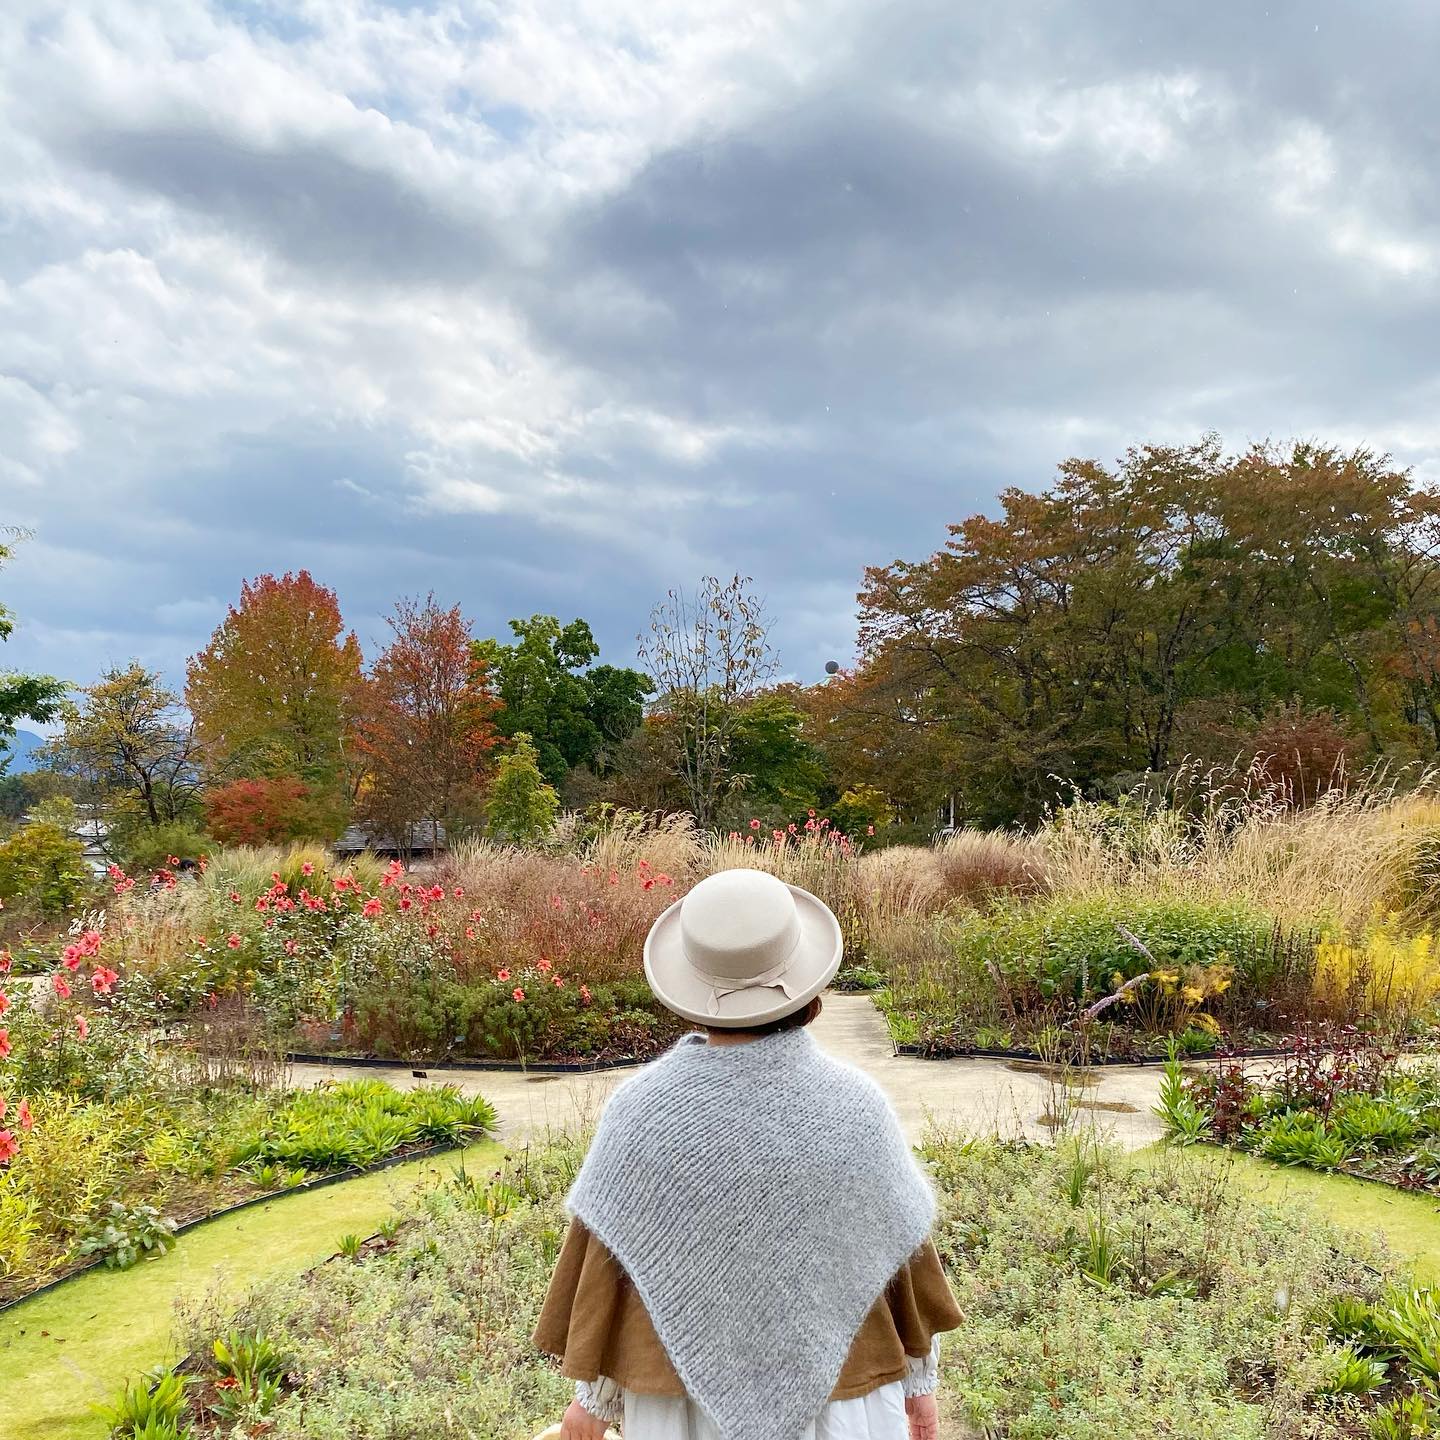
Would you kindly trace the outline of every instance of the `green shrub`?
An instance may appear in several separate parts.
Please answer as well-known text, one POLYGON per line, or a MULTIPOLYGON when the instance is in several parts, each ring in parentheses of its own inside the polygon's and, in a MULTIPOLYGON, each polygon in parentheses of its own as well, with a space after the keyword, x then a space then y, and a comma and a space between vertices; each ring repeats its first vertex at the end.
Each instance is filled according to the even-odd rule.
POLYGON ((93 879, 85 863, 83 845, 58 826, 46 823, 35 823, 24 827, 0 844, 0 901, 27 903, 46 918, 57 918, 74 909, 93 887, 93 879))
POLYGON ((80 1259, 100 1259, 108 1269, 129 1269, 143 1259, 155 1258, 167 1252, 174 1245, 176 1227, 175 1222, 161 1215, 155 1207, 144 1204, 129 1205, 113 1200, 104 1216, 92 1225, 76 1251, 80 1259))

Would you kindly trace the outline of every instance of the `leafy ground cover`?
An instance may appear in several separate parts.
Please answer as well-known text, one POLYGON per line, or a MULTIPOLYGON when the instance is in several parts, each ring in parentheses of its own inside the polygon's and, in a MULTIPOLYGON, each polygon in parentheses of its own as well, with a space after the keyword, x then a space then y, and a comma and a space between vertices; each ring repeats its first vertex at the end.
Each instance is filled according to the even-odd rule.
MULTIPOLYGON (((943 1360, 948 1413, 1016 1440, 1145 1434, 1323 1440, 1370 1434, 1391 1440, 1434 1418, 1426 1344, 1440 1329, 1435 1298, 1378 1246, 1289 1203, 1272 1208, 1206 1164, 1169 1152, 1135 1161, 1103 1148, 1067 1143, 1054 1150, 941 1138, 926 1148, 943 1197, 937 1239, 968 1320, 963 1335, 952 1337, 943 1360)), ((165 1411, 153 1437, 219 1436, 238 1424, 296 1440, 359 1440, 415 1433, 525 1440, 562 1412, 570 1387, 527 1342, 565 1226, 560 1200, 581 1158, 581 1144, 566 1139, 451 1178, 414 1198, 399 1222, 348 1258, 253 1292, 229 1315, 192 1312, 182 1330, 190 1358, 172 1381, 152 1374, 119 1406, 117 1435, 152 1398, 165 1411)))
POLYGON ((455 1154, 409 1162, 316 1191, 291 1193, 207 1223, 186 1234, 182 1244, 155 1261, 126 1272, 94 1269, 0 1314, 0 1432, 9 1440, 103 1440, 110 1428, 92 1406, 105 1402, 131 1377, 179 1358, 172 1336, 176 1304, 220 1314, 252 1288, 285 1282, 336 1253, 344 1235, 371 1236, 394 1215, 397 1203, 406 1206, 418 1186, 430 1186, 460 1165, 482 1171, 498 1162, 502 1151, 494 1142, 483 1141, 455 1154))
POLYGON ((1172 1137, 1188 1142, 1208 1141, 1241 1149, 1281 1164, 1344 1172, 1406 1188, 1440 1195, 1440 1063, 1426 1058, 1399 1065, 1393 1050, 1354 1028, 1312 1027, 1292 1037, 1279 1061, 1255 1066, 1236 1059, 1186 1077, 1173 1063, 1168 1070, 1159 1110, 1172 1137))

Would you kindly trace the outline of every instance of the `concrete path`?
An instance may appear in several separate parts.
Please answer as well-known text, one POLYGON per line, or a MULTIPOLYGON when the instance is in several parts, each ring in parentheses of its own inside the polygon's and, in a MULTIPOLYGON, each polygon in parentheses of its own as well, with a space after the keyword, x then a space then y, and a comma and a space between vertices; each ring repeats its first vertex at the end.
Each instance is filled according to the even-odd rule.
MULTIPOLYGON (((812 1031, 827 1051, 869 1072, 887 1092, 908 1135, 917 1142, 932 1125, 971 1134, 997 1134, 1009 1138, 1050 1138, 1056 1117, 1075 1125, 1089 1125, 1126 1148, 1139 1148, 1161 1137, 1161 1127, 1153 1114, 1160 1078, 1159 1067, 1112 1067, 1084 1072, 1083 1083, 1066 1086, 1057 1075, 1033 1064, 985 1059, 925 1060, 894 1055, 884 1021, 866 996, 827 993, 822 1014, 812 1031)), ((593 1122, 610 1090, 631 1071, 624 1069, 577 1075, 537 1069, 527 1072, 487 1072, 424 1067, 426 1079, 417 1079, 408 1068, 365 1070, 401 1088, 439 1082, 456 1084, 467 1093, 484 1095, 498 1109, 501 1137, 516 1140, 550 1129, 564 1129, 593 1122)), ((356 1075, 356 1070, 322 1065, 293 1066, 293 1082, 303 1086, 356 1075)))

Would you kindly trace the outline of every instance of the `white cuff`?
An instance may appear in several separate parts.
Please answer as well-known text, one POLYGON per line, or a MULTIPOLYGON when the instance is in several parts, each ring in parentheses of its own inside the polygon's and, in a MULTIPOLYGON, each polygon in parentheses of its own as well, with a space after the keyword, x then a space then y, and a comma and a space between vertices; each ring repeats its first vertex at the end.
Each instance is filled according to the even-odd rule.
POLYGON ((575 1398, 582 1407, 593 1416, 608 1423, 623 1420, 623 1390, 616 1382, 605 1376, 600 1376, 594 1382, 576 1381, 575 1398))
POLYGON ((938 1363, 941 1338, 937 1335, 933 1338, 929 1353, 922 1357, 907 1357, 907 1374, 902 1380, 903 1393, 906 1399, 934 1393, 939 1387, 938 1363))

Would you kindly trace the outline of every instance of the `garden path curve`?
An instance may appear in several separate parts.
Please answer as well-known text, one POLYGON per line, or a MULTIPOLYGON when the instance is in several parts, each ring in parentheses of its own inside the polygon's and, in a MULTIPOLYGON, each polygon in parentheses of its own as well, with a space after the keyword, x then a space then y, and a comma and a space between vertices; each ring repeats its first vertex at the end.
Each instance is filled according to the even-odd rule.
MULTIPOLYGON (((934 1061, 895 1055, 884 1020, 866 996, 829 993, 813 1033, 825 1050, 865 1070, 886 1090, 910 1139, 918 1141, 930 1123, 971 1133, 997 1133, 1006 1137, 1047 1138, 1057 1113, 1068 1114, 1073 1123, 1091 1124, 1122 1147, 1135 1150, 1162 1137, 1162 1128, 1152 1112, 1160 1081, 1159 1066, 1098 1068, 1086 1073, 1084 1084, 1067 1089, 1041 1066, 983 1058, 934 1061)), ((481 1093, 497 1108, 502 1138, 518 1140, 547 1129, 563 1129, 593 1121, 610 1090, 631 1071, 622 1069, 579 1074, 536 1068, 523 1073, 425 1067, 425 1080, 417 1079, 408 1067, 367 1071, 404 1089, 422 1083, 454 1083, 467 1093, 481 1093)), ((302 1086, 354 1075, 354 1070, 318 1064, 294 1065, 293 1082, 302 1086)))

